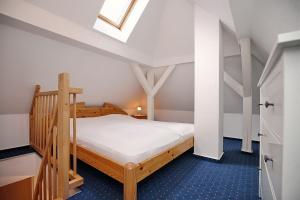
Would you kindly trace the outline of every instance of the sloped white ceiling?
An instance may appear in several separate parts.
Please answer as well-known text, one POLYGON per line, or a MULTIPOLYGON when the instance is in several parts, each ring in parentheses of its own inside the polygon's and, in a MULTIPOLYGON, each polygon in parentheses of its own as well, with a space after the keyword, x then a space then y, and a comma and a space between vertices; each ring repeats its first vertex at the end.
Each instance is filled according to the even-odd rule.
POLYGON ((193 5, 189 1, 183 0, 166 0, 166 5, 163 11, 163 15, 161 16, 159 29, 157 29, 158 35, 157 41, 155 42, 156 46, 154 56, 155 62, 154 60, 155 66, 162 66, 168 64, 172 64, 189 61, 193 61, 194 47, 194 32, 193 5))
MULTIPOLYGON (((26 0, 2 0, 0 3, 0 11, 5 12, 5 8, 10 8, 12 13, 19 17, 41 12, 33 8, 41 9, 49 13, 49 16, 53 15, 61 17, 84 28, 82 35, 87 37, 94 42, 102 41, 102 43, 97 44, 98 48, 111 46, 110 51, 130 62, 134 61, 151 66, 160 66, 193 60, 193 3, 197 4, 210 13, 219 17, 224 26, 236 34, 238 38, 247 37, 251 38, 256 49, 265 62, 275 40, 277 34, 300 29, 300 0, 228 0, 151 0, 142 15, 127 43, 124 44, 92 29, 95 20, 104 0, 91 0, 87 1, 77 0, 46 0, 42 1, 26 0), (11 5, 29 3, 32 10, 24 11, 23 7, 11 5), (89 30, 89 34, 85 33, 89 30)), ((61 24, 53 24, 52 27, 64 26, 61 24)), ((31 18, 38 18, 38 15, 32 15, 31 18)), ((71 37, 73 33, 68 33, 71 37)))
POLYGON ((235 26, 232 15, 231 11, 230 6, 229 0, 192 0, 193 2, 197 4, 202 8, 213 15, 217 16, 221 20, 224 25, 232 31, 235 32, 235 26))
POLYGON ((127 42, 127 44, 134 48, 142 51, 149 55, 153 58, 153 57, 155 53, 157 41, 158 39, 161 21, 165 11, 165 0, 150 0, 145 10, 144 11, 142 16, 138 22, 134 30, 129 38, 127 42))
POLYGON ((230 4, 233 17, 236 28, 236 33, 239 38, 250 37, 259 52, 264 58, 266 60, 276 40, 277 34, 293 31, 300 29, 300 0, 234 0, 230 0, 230 4))
MULTIPOLYGON (((63 17, 84 27, 92 30, 95 22, 97 18, 99 12, 105 0, 91 0, 87 1, 77 0, 49 0, 39 1, 25 0, 32 4, 48 11, 56 15, 63 17)), ((147 54, 152 55, 154 51, 155 42, 157 37, 160 23, 160 19, 164 8, 165 0, 151 0, 148 4, 143 14, 126 44, 127 45, 140 51, 147 54)), ((106 35, 99 32, 99 35, 106 37, 112 40, 115 40, 106 35)))
POLYGON ((104 0, 90 0, 86 1, 78 0, 44 0, 40 1, 32 0, 25 0, 26 2, 41 8, 59 16, 63 17, 80 25, 87 28, 92 28, 94 24, 100 10, 104 2, 104 0))
POLYGON ((171 64, 170 61, 177 62, 177 58, 188 57, 190 61, 193 56, 193 8, 192 3, 188 0, 151 0, 147 6, 126 44, 111 38, 106 35, 96 31, 92 28, 96 20, 99 11, 104 1, 105 0, 92 0, 88 1, 74 0, 67 0, 63 1, 57 0, 46 0, 42 1, 26 0, 0 0, 0 13, 6 16, 13 18, 21 23, 26 23, 45 31, 52 32, 66 38, 80 42, 80 44, 73 43, 73 45, 79 46, 86 43, 88 45, 103 50, 102 54, 109 52, 116 55, 116 57, 124 58, 128 63, 136 61, 136 62, 150 66, 161 66, 165 64, 171 64))
POLYGON ((98 12, 100 9, 103 1, 74 1, 65 1, 61 2, 56 0, 37 1, 27 0, 0 0, 0 14, 25 24, 33 29, 38 33, 36 30, 49 32, 53 35, 56 35, 56 39, 62 41, 67 40, 74 45, 79 47, 84 46, 95 49, 102 54, 110 53, 115 58, 128 62, 136 62, 147 65, 152 66, 153 62, 153 54, 159 22, 160 14, 165 1, 151 1, 142 15, 140 21, 136 26, 133 34, 128 43, 123 43, 94 30, 92 26, 96 20, 98 12))

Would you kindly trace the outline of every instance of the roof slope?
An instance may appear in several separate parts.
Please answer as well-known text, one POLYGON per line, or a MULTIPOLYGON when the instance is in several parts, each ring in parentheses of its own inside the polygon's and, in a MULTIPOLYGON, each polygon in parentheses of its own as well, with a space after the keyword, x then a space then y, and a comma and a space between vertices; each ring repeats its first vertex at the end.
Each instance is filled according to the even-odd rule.
POLYGON ((277 34, 299 30, 300 28, 300 0, 262 0, 242 0, 244 1, 236 0, 230 0, 230 4, 233 17, 236 28, 236 35, 240 38, 246 37, 250 37, 257 48, 258 53, 262 56, 265 62, 276 40, 277 34))

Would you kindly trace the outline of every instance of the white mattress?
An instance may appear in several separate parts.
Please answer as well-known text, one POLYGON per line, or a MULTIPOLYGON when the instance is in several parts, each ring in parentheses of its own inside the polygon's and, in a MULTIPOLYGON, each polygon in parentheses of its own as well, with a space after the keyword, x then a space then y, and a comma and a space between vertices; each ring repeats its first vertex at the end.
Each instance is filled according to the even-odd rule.
MULTIPOLYGON (((132 117, 124 115, 112 114, 112 115, 90 118, 81 118, 77 119, 77 143, 81 146, 98 153, 119 163, 124 164, 128 162, 139 163, 163 151, 176 145, 186 139, 193 136, 194 130, 194 124, 160 122, 136 119, 132 117)), ((71 137, 73 132, 71 126, 71 137)))

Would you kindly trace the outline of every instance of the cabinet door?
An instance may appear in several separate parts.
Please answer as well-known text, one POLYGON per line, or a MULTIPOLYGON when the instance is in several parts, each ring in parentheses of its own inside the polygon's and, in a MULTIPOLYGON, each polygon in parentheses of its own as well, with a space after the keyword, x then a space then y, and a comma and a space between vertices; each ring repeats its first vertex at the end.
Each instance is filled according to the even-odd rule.
POLYGON ((266 121, 269 126, 271 130, 277 137, 282 138, 283 128, 283 71, 279 61, 278 65, 273 69, 273 70, 270 74, 261 88, 261 98, 260 102, 264 105, 267 101, 270 105, 266 107, 265 105, 261 106, 261 117, 266 121))
POLYGON ((261 180, 261 186, 262 196, 261 196, 263 200, 276 200, 276 199, 272 185, 270 180, 269 177, 266 167, 265 163, 264 162, 262 158, 262 163, 261 180))
MULTIPOLYGON (((261 131, 263 135, 261 138, 261 166, 267 168, 264 170, 268 173, 269 182, 270 180, 275 196, 276 194, 277 200, 280 200, 282 195, 282 146, 282 142, 277 138, 268 130, 267 126, 268 125, 263 122, 262 121, 261 127, 261 131)), ((262 178, 266 175, 262 175, 262 177, 262 178)))

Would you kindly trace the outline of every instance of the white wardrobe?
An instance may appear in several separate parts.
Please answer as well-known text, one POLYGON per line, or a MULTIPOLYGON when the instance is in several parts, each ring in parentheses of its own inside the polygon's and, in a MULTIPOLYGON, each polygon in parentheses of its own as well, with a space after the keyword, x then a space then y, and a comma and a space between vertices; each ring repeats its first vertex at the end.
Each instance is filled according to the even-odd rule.
POLYGON ((300 31, 278 35, 277 41, 269 58, 258 85, 260 88, 260 177, 260 195, 263 200, 300 200, 300 31))

